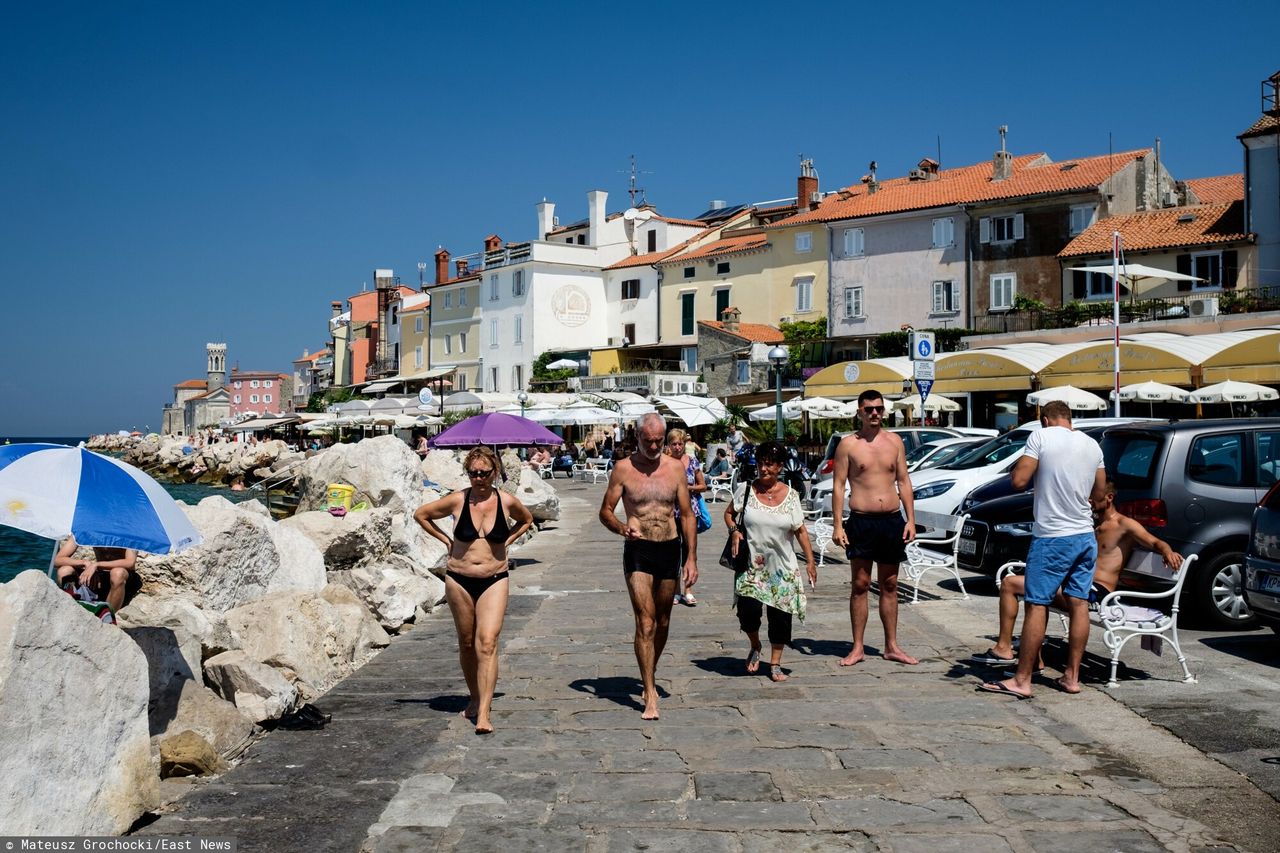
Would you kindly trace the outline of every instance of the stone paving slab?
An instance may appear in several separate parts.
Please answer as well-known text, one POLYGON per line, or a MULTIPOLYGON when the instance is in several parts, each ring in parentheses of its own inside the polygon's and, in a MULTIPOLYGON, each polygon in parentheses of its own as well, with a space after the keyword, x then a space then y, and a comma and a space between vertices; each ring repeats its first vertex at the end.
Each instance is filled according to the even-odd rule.
MULTIPOLYGON (((1247 782, 1100 695, 1049 695, 1021 704, 973 691, 980 674, 961 662, 972 650, 949 629, 955 613, 944 589, 929 602, 901 609, 901 640, 924 661, 912 669, 873 657, 851 669, 837 665, 849 646, 847 565, 827 566, 784 665, 793 677, 780 685, 742 671, 746 647, 730 608, 729 575, 710 563, 721 536, 703 537, 704 574, 697 608, 677 608, 659 674, 662 720, 641 721, 631 617, 620 566, 621 543, 594 519, 602 487, 559 481, 564 518, 523 548, 502 640, 494 735, 477 736, 458 712, 466 702, 451 621, 443 612, 414 628, 316 704, 335 714, 333 724, 319 732, 275 732, 254 745, 241 766, 193 791, 139 835, 217 830, 240 839, 240 850, 399 851, 770 851, 884 850, 895 851, 1171 850, 1232 849, 1201 803, 1248 793, 1247 782)), ((867 640, 879 642, 875 603, 867 640)))

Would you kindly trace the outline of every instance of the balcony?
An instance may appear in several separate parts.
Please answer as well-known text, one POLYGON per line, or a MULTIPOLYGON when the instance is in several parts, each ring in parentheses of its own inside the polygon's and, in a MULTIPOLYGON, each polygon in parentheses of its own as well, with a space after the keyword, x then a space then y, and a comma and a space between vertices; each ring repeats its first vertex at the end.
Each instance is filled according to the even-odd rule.
POLYGON ((370 362, 366 371, 366 377, 371 380, 384 377, 397 375, 399 371, 399 365, 397 359, 387 358, 383 358, 370 362))
MULTIPOLYGON (((1280 286, 1268 286, 1249 290, 1190 293, 1178 297, 1126 300, 1120 303, 1120 319, 1122 323, 1171 321, 1210 316, 1280 311, 1280 286)), ((972 327, 974 331, 986 333, 1019 332, 1048 329, 1061 329, 1092 325, 1108 325, 1113 317, 1113 302, 1106 300, 1085 302, 1074 302, 1060 308, 1031 309, 989 313, 975 318, 972 327)))
POLYGON ((531 244, 527 242, 516 244, 509 244, 500 249, 484 253, 483 267, 487 269, 521 262, 529 259, 532 251, 531 244))
POLYGON ((679 371, 651 371, 612 374, 583 377, 577 380, 580 384, 579 390, 584 393, 607 391, 625 391, 642 394, 660 395, 679 394, 705 394, 707 385, 699 381, 698 374, 679 371))

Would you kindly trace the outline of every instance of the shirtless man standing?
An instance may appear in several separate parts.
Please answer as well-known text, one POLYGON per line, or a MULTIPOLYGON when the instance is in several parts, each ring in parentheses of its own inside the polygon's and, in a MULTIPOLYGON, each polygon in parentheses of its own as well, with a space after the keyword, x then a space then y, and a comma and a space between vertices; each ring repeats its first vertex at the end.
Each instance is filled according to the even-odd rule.
MULTIPOLYGON (((1116 489, 1115 483, 1108 478, 1102 499, 1090 499, 1098 551, 1096 566, 1088 601, 1092 606, 1117 589, 1121 572, 1136 546, 1159 554, 1168 568, 1176 572, 1183 564, 1183 557, 1137 522, 1119 512, 1114 505, 1116 489)), ((998 641, 985 654, 972 657, 975 662, 993 666, 1018 664, 1011 642, 1019 608, 1018 598, 1025 592, 1025 578, 1021 575, 1008 575, 1000 585, 1000 623, 998 641)), ((1056 682, 1063 691, 1074 694, 1080 691, 1078 680, 1069 680, 1065 675, 1056 682)), ((1061 610, 1068 610, 1069 604, 1060 587, 1053 597, 1054 606, 1061 610)), ((1043 661, 1037 661, 1037 668, 1043 668, 1043 661)))
MULTIPOLYGON (((666 430, 665 420, 655 412, 642 417, 637 432, 639 451, 615 464, 599 513, 602 525, 625 538, 623 555, 624 569, 635 620, 634 647, 643 686, 643 720, 659 719, 657 688, 655 682, 656 666, 666 642, 680 564, 681 551, 674 510, 678 509, 685 542, 696 543, 696 519, 691 506, 684 465, 663 453, 666 430), (628 521, 621 523, 614 509, 621 498, 628 521)), ((685 586, 692 587, 697 581, 696 544, 690 548, 682 569, 685 586)))
POLYGON ((876 562, 879 588, 879 612, 885 635, 883 658, 915 666, 919 661, 905 652, 897 643, 898 565, 906 558, 905 545, 915 538, 914 503, 903 443, 897 435, 881 428, 885 404, 879 391, 867 390, 859 396, 857 404, 863 428, 841 440, 835 452, 832 491, 833 543, 845 547, 853 569, 850 609, 853 632, 853 649, 839 664, 850 667, 865 659, 864 635, 869 613, 867 597, 870 586, 871 563, 876 562), (846 481, 849 487, 850 518, 842 525, 846 481))

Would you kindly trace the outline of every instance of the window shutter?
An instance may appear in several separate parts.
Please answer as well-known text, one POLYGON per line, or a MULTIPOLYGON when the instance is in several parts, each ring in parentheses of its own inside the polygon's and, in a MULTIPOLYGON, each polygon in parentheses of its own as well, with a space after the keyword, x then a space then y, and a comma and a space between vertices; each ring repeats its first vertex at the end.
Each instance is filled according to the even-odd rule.
POLYGON ((958 281, 954 280, 950 282, 950 300, 949 311, 960 311, 960 286, 958 281))
POLYGON ((1024 238, 1024 219, 1023 214, 1019 213, 1014 216, 1014 239, 1019 240, 1024 238))
POLYGON ((933 305, 932 312, 939 313, 946 309, 943 300, 943 282, 933 282, 932 286, 933 292, 933 305))
MULTIPOLYGON (((1192 275, 1192 260, 1191 255, 1187 254, 1177 255, 1176 264, 1176 272, 1183 275, 1192 275)), ((1192 290, 1193 282, 1188 280, 1181 280, 1177 282, 1177 290, 1180 292, 1188 292, 1192 290)))
POLYGON ((1222 287, 1225 289, 1235 289, 1238 283, 1238 256, 1236 250, 1227 250, 1222 253, 1222 287))
POLYGON ((1076 300, 1083 300, 1087 298, 1088 294, 1088 273, 1078 270, 1074 270, 1072 280, 1072 297, 1076 300))
POLYGON ((991 217, 984 217, 980 219, 980 242, 985 244, 990 242, 991 234, 991 217))
POLYGON ((943 219, 933 219, 933 230, 932 243, 935 248, 943 245, 943 219))

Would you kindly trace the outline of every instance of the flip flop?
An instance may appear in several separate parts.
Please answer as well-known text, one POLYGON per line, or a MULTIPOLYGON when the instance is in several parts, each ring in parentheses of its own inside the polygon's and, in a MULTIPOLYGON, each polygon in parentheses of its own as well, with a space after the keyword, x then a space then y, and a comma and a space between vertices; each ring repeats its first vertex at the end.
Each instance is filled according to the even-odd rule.
POLYGON ((990 682, 979 685, 977 689, 980 692, 986 692, 1000 694, 1010 696, 1020 700, 1028 700, 1032 699, 1032 695, 1019 693, 1011 689, 1002 682, 990 682))
POLYGON ((1017 657, 1006 658, 995 654, 993 648, 989 648, 986 652, 979 654, 975 654, 970 657, 970 661, 989 666, 1017 665, 1018 661, 1017 657))
POLYGON ((788 680, 789 676, 785 674, 780 664, 770 664, 770 680, 774 682, 780 682, 788 680))
POLYGON ((686 592, 683 597, 682 603, 687 606, 692 607, 697 607, 698 602, 692 593, 686 592))
POLYGON ((747 672, 754 675, 758 670, 760 659, 760 650, 756 649, 752 649, 749 654, 746 661, 747 672))

